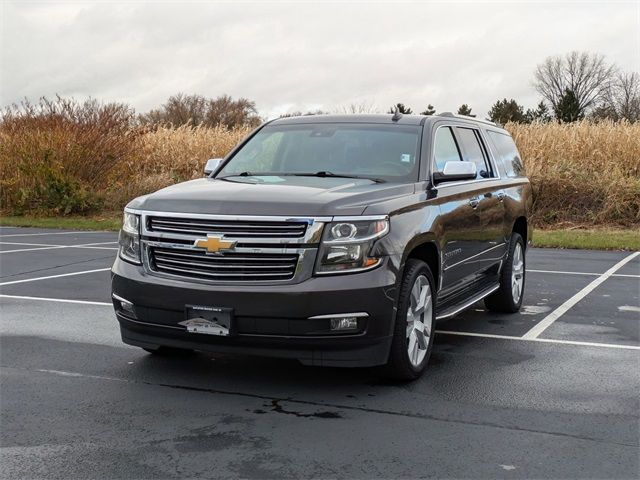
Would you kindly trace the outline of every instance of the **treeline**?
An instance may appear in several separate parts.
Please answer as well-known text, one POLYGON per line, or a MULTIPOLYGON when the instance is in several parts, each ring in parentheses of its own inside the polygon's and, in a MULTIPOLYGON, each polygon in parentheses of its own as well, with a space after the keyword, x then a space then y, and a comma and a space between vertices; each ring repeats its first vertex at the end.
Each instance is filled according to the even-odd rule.
MULTIPOLYGON (((541 95, 542 99, 535 108, 526 108, 514 99, 504 98, 495 102, 487 114, 489 120, 503 124, 510 122, 520 123, 547 122, 553 120, 565 123, 586 119, 637 122, 640 118, 640 75, 636 72, 623 72, 614 64, 608 63, 602 55, 588 52, 571 52, 567 54, 549 57, 535 68, 533 83, 535 90, 541 95)), ((397 103, 389 109, 389 113, 399 112, 405 114, 412 114, 413 110, 402 103, 397 103)), ((457 111, 458 114, 474 117, 468 104, 462 104, 457 111)), ((427 108, 419 113, 423 115, 432 115, 436 113, 435 106, 428 104, 427 108)))

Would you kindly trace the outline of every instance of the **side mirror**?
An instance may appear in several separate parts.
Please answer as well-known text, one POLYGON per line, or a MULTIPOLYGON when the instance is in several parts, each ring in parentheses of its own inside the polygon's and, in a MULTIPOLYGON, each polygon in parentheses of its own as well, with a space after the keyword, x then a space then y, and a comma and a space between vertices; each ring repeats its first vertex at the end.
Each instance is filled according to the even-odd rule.
POLYGON ((221 164, 222 164, 223 160, 222 158, 214 158, 216 159, 211 159, 207 160, 204 170, 204 172, 205 176, 209 176, 213 173, 217 171, 221 164))
POLYGON ((476 164, 474 162, 460 161, 450 161, 446 163, 442 172, 434 172, 433 177, 435 183, 439 183, 455 181, 472 180, 476 178, 477 172, 476 164))

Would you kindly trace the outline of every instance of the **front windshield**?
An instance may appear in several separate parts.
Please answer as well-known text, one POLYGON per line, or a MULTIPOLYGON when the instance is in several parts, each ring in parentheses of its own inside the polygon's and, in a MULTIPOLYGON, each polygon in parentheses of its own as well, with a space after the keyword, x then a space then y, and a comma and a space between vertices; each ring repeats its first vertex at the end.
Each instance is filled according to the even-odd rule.
POLYGON ((418 151, 420 132, 419 126, 344 123, 330 124, 317 124, 267 125, 251 138, 230 160, 215 177, 219 178, 234 175, 281 175, 312 174, 321 172, 322 176, 346 176, 363 177, 393 182, 418 181, 418 151))

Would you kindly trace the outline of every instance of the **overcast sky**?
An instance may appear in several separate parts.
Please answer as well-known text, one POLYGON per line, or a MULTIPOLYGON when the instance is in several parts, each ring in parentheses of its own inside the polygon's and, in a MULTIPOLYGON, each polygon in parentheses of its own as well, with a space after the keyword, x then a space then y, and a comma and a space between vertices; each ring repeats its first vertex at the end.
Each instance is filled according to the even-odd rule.
POLYGON ((160 2, 0 1, 1 41, 0 105, 55 94, 127 102, 141 112, 163 103, 169 95, 179 92, 196 93, 212 97, 225 93, 254 99, 261 115, 268 117, 295 110, 331 109, 352 103, 365 103, 386 111, 394 102, 402 102, 418 111, 433 103, 438 111, 455 110, 464 102, 483 116, 497 98, 514 98, 529 108, 540 100, 531 84, 533 69, 547 56, 578 49, 599 52, 625 70, 640 71, 640 1, 562 2, 239 2, 160 2))

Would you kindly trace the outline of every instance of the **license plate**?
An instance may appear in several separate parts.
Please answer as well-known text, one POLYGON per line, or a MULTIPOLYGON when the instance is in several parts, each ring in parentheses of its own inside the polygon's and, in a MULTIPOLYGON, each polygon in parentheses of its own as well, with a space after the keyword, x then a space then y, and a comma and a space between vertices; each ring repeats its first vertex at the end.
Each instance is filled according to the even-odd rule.
POLYGON ((193 333, 222 336, 228 336, 232 334, 233 309, 229 308, 205 306, 193 305, 187 305, 185 312, 186 320, 178 323, 186 328, 188 332, 193 333))

